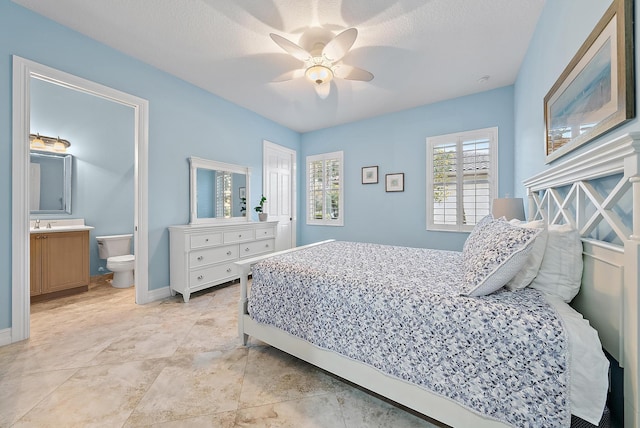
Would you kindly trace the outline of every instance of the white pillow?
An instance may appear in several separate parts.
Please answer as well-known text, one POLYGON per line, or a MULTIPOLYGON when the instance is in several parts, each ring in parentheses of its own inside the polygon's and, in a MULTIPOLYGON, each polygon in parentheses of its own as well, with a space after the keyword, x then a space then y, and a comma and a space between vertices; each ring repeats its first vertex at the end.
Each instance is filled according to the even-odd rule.
POLYGON ((526 263, 528 254, 532 249, 536 236, 540 233, 540 229, 531 229, 514 226, 503 220, 495 220, 485 223, 474 229, 474 233, 468 237, 463 250, 464 273, 461 294, 475 297, 489 294, 504 286, 522 267, 526 263))
POLYGON ((580 288, 583 268, 582 243, 578 231, 569 224, 563 225, 549 225, 546 248, 539 271, 530 286, 537 289, 559 297, 568 303, 576 296, 580 288))
POLYGON ((536 237, 531 251, 523 267, 505 286, 507 288, 513 291, 525 288, 533 281, 537 274, 544 256, 547 240, 548 233, 543 220, 539 220, 530 222, 522 222, 518 220, 511 220, 510 223, 520 227, 540 229, 542 230, 536 237))

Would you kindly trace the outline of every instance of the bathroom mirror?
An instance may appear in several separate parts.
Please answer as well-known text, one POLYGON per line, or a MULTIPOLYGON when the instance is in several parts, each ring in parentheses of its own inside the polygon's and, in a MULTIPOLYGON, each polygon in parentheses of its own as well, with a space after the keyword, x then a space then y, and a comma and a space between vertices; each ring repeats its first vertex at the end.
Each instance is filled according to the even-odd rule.
POLYGON ((30 153, 29 199, 30 211, 31 214, 71 214, 71 193, 72 171, 72 155, 68 154, 48 153, 32 151, 30 153))
POLYGON ((250 168, 241 166, 194 157, 190 157, 190 224, 218 222, 241 222, 250 220, 250 214, 247 210, 247 203, 250 203, 250 168))

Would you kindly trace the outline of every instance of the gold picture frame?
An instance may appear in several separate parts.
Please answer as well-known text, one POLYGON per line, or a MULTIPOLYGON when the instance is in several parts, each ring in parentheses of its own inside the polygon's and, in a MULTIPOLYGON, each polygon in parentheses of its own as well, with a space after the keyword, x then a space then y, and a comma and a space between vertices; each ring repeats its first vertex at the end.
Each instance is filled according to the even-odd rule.
POLYGON ((589 36, 544 98, 545 146, 547 164, 618 126, 635 116, 634 51, 633 28, 633 0, 614 0, 589 36))

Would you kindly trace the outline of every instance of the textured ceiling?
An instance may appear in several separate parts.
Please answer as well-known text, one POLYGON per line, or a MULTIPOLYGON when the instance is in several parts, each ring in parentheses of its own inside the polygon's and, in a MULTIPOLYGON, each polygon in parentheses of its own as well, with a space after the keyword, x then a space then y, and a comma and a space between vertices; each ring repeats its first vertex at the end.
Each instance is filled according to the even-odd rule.
POLYGON ((23 6, 103 43, 294 130, 305 132, 513 84, 545 0, 187 0, 108 0, 98 1, 76 0, 12 0, 23 6), (375 77, 371 82, 363 82, 334 79, 329 97, 323 100, 317 96, 311 83, 304 78, 273 84, 273 79, 287 71, 303 66, 301 62, 288 55, 270 39, 269 33, 273 32, 302 45, 312 42, 313 27, 321 27, 336 34, 347 28, 356 27, 360 34, 342 62, 371 71, 375 77), (491 76, 485 83, 478 81, 484 76, 491 76))

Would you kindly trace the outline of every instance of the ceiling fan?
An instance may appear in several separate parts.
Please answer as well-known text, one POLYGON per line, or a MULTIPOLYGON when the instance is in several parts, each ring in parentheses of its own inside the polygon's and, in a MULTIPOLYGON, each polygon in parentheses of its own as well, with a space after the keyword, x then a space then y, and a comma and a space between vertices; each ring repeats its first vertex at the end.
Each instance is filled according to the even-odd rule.
POLYGON ((370 81, 374 78, 372 73, 362 69, 344 64, 340 61, 346 54, 355 42, 358 33, 356 28, 350 28, 333 37, 328 43, 316 42, 309 51, 281 36, 271 32, 270 36, 276 44, 288 53, 304 63, 303 68, 290 71, 276 78, 274 82, 286 81, 305 76, 313 83, 317 94, 320 98, 325 99, 330 93, 330 82, 335 77, 349 80, 370 81))

